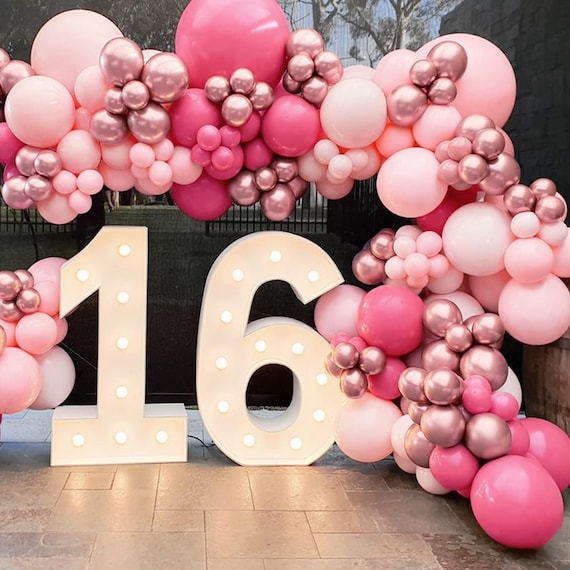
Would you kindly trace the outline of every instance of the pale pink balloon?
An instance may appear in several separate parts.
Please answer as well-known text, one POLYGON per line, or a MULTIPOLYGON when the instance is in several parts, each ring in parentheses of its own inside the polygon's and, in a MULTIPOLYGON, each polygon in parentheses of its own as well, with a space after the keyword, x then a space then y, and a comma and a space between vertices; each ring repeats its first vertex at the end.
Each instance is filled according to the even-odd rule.
POLYGON ((165 139, 157 143, 152 146, 156 160, 166 161, 170 160, 173 156, 175 147, 173 143, 170 139, 165 139))
POLYGON ((316 143, 312 151, 316 161, 323 165, 328 165, 331 159, 335 156, 339 154, 340 150, 337 144, 335 144, 331 139, 323 138, 316 143))
POLYGON ((55 78, 63 84, 69 92, 73 93, 75 82, 79 74, 85 69, 98 63, 101 50, 108 40, 123 35, 119 28, 103 15, 89 10, 78 9, 66 11, 56 15, 46 22, 35 36, 32 46, 31 55, 31 64, 38 74, 55 78))
POLYGON ((379 171, 377 181, 377 190, 381 201, 390 211, 400 216, 413 218, 427 214, 435 209, 443 200, 447 192, 447 184, 438 177, 439 163, 435 157, 434 153, 426 149, 414 147, 402 150, 389 157, 382 165, 379 171))
POLYGON ((104 107, 104 102, 106 93, 111 86, 105 79, 98 65, 93 65, 82 70, 78 75, 75 81, 74 88, 75 97, 80 106, 92 113, 104 107))
POLYGON ((74 122, 73 129, 78 130, 85 130, 89 131, 91 119, 92 115, 86 108, 80 107, 75 110, 75 118, 74 122))
MULTIPOLYGON (((559 277, 570 277, 570 239, 567 232, 567 238, 559 245, 552 249, 554 257, 552 272, 559 277)), ((567 229, 568 233, 570 230, 567 229)))
POLYGON ((342 80, 353 78, 357 78, 369 80, 374 80, 375 72, 373 68, 366 65, 352 65, 344 68, 342 78, 342 80))
POLYGON ((505 54, 493 43, 479 36, 461 33, 455 33, 442 36, 429 42, 417 51, 417 59, 424 59, 432 48, 443 41, 454 41, 461 45, 467 53, 467 66, 465 72, 456 83, 458 93, 453 104, 463 117, 475 113, 483 113, 492 118, 500 128, 505 124, 513 109, 516 95, 516 80, 512 66, 505 54))
POLYGON ((77 177, 72 173, 66 170, 62 170, 52 179, 52 183, 55 189, 58 193, 66 195, 72 193, 77 187, 77 177))
POLYGON ((113 169, 122 170, 130 168, 131 164, 130 155, 130 149, 136 141, 132 136, 130 136, 117 144, 101 144, 101 150, 102 160, 113 169))
POLYGON ((389 52, 380 59, 374 71, 373 78, 374 82, 382 89, 386 97, 390 94, 393 89, 399 85, 409 83, 409 70, 418 58, 414 51, 403 49, 397 49, 389 52))
MULTIPOLYGON (((373 144, 369 146, 359 150, 363 150, 367 156, 367 160, 363 167, 358 168, 354 165, 351 175, 352 178, 356 180, 366 180, 378 173, 381 163, 381 157, 373 144)), ((350 154, 352 151, 348 150, 346 154, 350 154)))
POLYGON ((48 315, 38 312, 32 314, 26 315, 20 319, 16 326, 15 337, 19 347, 34 355, 42 354, 54 347, 57 337, 57 328, 52 318, 48 315))
POLYGON ((436 495, 443 495, 449 493, 451 489, 448 489, 439 483, 434 476, 429 468, 421 467, 418 466, 416 470, 416 478, 419 485, 423 490, 431 494, 436 495))
POLYGON ((463 206, 450 215, 444 227, 443 236, 444 252, 454 266, 467 274, 481 276, 494 274, 504 269, 504 255, 507 248, 514 238, 510 228, 511 219, 509 215, 488 203, 473 203, 463 206))
POLYGON ((426 305, 437 299, 445 299, 453 302, 460 309, 462 317, 464 321, 470 317, 483 314, 484 310, 480 303, 472 296, 462 291, 455 291, 450 293, 428 296, 425 300, 426 305))
POLYGON ((156 161, 149 167, 149 178, 152 182, 158 186, 168 185, 172 183, 173 178, 173 174, 171 166, 167 162, 161 161, 156 161))
POLYGON ((72 221, 77 216, 77 212, 69 205, 67 196, 54 192, 49 198, 37 204, 38 211, 42 217, 51 223, 56 224, 66 224, 72 221))
POLYGON ((440 275, 430 277, 427 287, 432 293, 439 294, 447 294, 458 290, 461 286, 464 280, 464 273, 452 265, 450 263, 446 270, 440 275))
POLYGON ((41 387, 41 377, 40 368, 35 358, 24 350, 16 347, 5 347, 0 356, 0 414, 11 414, 25 410, 36 399, 41 387))
POLYGON ((327 177, 331 182, 338 183, 345 182, 351 173, 353 165, 349 157, 343 154, 338 154, 332 157, 329 163, 327 171, 327 177))
POLYGON ((536 236, 539 232, 541 227, 541 223, 535 213, 530 211, 525 212, 520 212, 513 217, 511 223, 511 230, 516 237, 521 238, 530 238, 536 236))
MULTIPOLYGON (((300 175, 306 180, 310 182, 316 182, 323 179, 325 176, 327 168, 326 165, 317 160, 314 155, 314 151, 310 151, 297 158, 299 171, 300 175)), ((247 150, 246 152, 246 158, 247 156, 247 150)), ((247 157, 246 162, 247 164, 247 157)))
POLYGON ((39 307, 39 311, 47 314, 53 316, 57 314, 59 310, 59 296, 60 292, 58 283, 51 281, 42 281, 35 283, 34 287, 39 294, 41 301, 39 307))
POLYGON ((524 283, 535 283, 543 280, 551 272, 554 262, 554 255, 550 246, 542 240, 538 238, 530 238, 528 239, 518 239, 512 242, 505 252, 505 268, 512 278, 524 283))
POLYGON ((79 190, 77 190, 68 195, 68 204, 70 208, 74 210, 78 214, 83 214, 87 213, 90 209, 92 205, 92 199, 90 195, 85 194, 79 190))
POLYGON ((404 414, 394 422, 391 430, 391 434, 390 438, 394 453, 407 458, 407 455, 405 449, 405 437, 408 430, 414 422, 408 414, 404 414))
POLYGON ((60 141, 57 147, 57 152, 62 162, 63 168, 76 174, 88 169, 93 169, 97 168, 101 159, 101 148, 97 141, 93 138, 89 132, 82 130, 74 130, 66 134, 60 141))
POLYGON ((65 338, 67 334, 68 330, 68 324, 66 318, 58 318, 54 316, 53 319, 56 325, 57 331, 57 335, 56 344, 61 343, 65 338))
POLYGON ((173 155, 168 162, 172 170, 173 180, 174 183, 182 185, 187 185, 197 181, 203 170, 201 166, 193 162, 192 163, 190 149, 177 145, 174 149, 173 155))
POLYGON ((376 140, 375 145, 379 153, 386 158, 401 150, 415 146, 415 141, 412 133, 412 129, 408 127, 400 127, 392 124, 388 124, 379 138, 376 140))
POLYGON ((73 98, 63 85, 51 77, 34 76, 22 80, 12 88, 6 99, 4 110, 7 123, 13 133, 23 142, 30 145, 45 148, 56 145, 64 135, 72 129, 75 118, 75 108, 73 98))
POLYGON ((321 296, 316 303, 314 316, 316 329, 323 337, 330 341, 336 333, 344 332, 351 336, 358 336, 357 325, 358 309, 365 291, 359 287, 343 284, 335 288, 321 296))
POLYGON ((103 177, 104 183, 110 190, 117 191, 119 192, 128 190, 134 187, 135 183, 135 178, 132 174, 130 169, 126 169, 120 170, 109 167, 106 163, 102 162, 99 167, 99 171, 103 177))
POLYGON ((317 181, 316 188, 319 193, 326 198, 331 199, 340 199, 348 195, 351 191, 353 187, 354 181, 350 178, 343 182, 339 183, 334 183, 325 178, 326 179, 317 181))
POLYGON ((147 178, 143 179, 137 179, 135 186, 136 189, 143 194, 152 196, 165 194, 169 190, 171 186, 170 184, 159 186, 153 183, 147 178))
POLYGON ((406 456, 401 455, 393 451, 393 457, 394 461, 399 468, 403 471, 410 474, 415 474, 418 466, 414 463, 406 456))
POLYGON ((504 288, 499 299, 498 311, 507 332, 516 339, 527 344, 534 345, 548 344, 561 337, 570 326, 570 293, 564 283, 557 277, 549 274, 542 282, 528 284, 519 282, 513 279, 504 288))
POLYGON ((0 320, 0 326, 4 330, 5 336, 5 343, 4 347, 13 347, 17 346, 15 339, 15 332, 16 322, 11 322, 1 319, 0 320))
POLYGON ((88 169, 80 173, 77 178, 77 185, 79 190, 84 194, 89 195, 93 195, 102 190, 104 182, 103 176, 101 175, 99 171, 92 169, 88 169))
POLYGON ((33 276, 36 283, 44 281, 50 281, 56 283, 59 288, 60 278, 60 269, 67 260, 61 257, 47 257, 41 259, 30 266, 28 270, 33 276))
POLYGON ((445 105, 430 105, 419 119, 415 123, 412 128, 413 136, 419 146, 432 150, 435 150, 439 143, 454 137, 456 128, 461 119, 461 115, 453 106, 445 105))
POLYGON ((542 223, 538 235, 539 239, 540 238, 553 247, 560 246, 566 240, 567 234, 567 226, 561 221, 548 223, 542 223))
POLYGON ((472 296, 488 311, 496 313, 498 310, 498 304, 500 295, 504 287, 512 278, 505 269, 497 273, 486 276, 468 276, 468 283, 472 296))
POLYGON ((140 168, 148 168, 152 165, 156 158, 153 148, 149 144, 139 142, 132 145, 129 151, 129 157, 132 164, 140 168))
POLYGON ((37 410, 55 408, 64 402, 72 391, 75 381, 75 368, 72 359, 61 347, 55 346, 45 354, 36 357, 40 370, 42 381, 41 388, 39 393, 29 408, 37 410))
POLYGON ((327 137, 337 144, 346 148, 361 148, 372 144, 380 135, 385 128, 387 115, 385 97, 382 91, 374 82, 364 79, 354 78, 339 82, 330 89, 321 107, 320 113, 322 127, 327 137))

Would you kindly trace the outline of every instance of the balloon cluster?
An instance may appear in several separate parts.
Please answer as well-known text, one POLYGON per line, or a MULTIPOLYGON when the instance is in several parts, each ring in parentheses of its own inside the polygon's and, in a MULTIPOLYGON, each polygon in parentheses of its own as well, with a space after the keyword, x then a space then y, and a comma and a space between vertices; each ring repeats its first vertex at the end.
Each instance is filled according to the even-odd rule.
POLYGON ((145 62, 144 54, 138 45, 130 39, 122 37, 109 40, 101 51, 99 59, 100 70, 106 81, 112 85, 105 93, 105 108, 94 113, 90 121, 90 132, 100 143, 115 144, 125 139, 130 131, 139 142, 152 144, 162 141, 167 135, 171 127, 170 115, 162 105, 174 102, 183 95, 189 84, 187 68, 179 57, 174 54, 165 52, 156 54, 145 62))
POLYGON ((47 258, 34 263, 29 269, 7 270, 0 271, 0 414, 18 412, 29 407, 36 409, 50 408, 58 405, 70 394, 75 378, 75 371, 70 356, 57 346, 67 335, 67 321, 57 317, 59 310, 59 271, 65 260, 61 258, 47 258))
POLYGON ((193 162, 205 168, 210 175, 218 179, 225 179, 232 178, 242 168, 244 159, 243 149, 240 145, 241 137, 240 130, 224 124, 220 129, 213 125, 203 125, 196 134, 197 143, 191 148, 191 156, 193 162))
POLYGON ((387 98, 387 106, 388 116, 392 124, 403 127, 411 126, 424 114, 429 102, 438 105, 448 105, 453 102, 457 94, 456 81, 461 78, 467 67, 468 59, 465 49, 458 42, 444 41, 436 45, 430 50, 425 59, 417 59, 409 69, 409 83, 402 84, 394 88, 387 98))
POLYGON ((308 28, 301 28, 294 31, 287 40, 286 48, 288 60, 287 69, 283 76, 283 86, 288 93, 299 94, 306 100, 317 107, 321 106, 327 94, 329 87, 339 82, 343 74, 343 67, 339 57, 333 52, 324 50, 324 39, 316 30, 308 28))
POLYGON ((519 183, 521 173, 519 164, 512 155, 505 151, 505 139, 503 133, 496 128, 492 119, 483 115, 470 115, 462 120, 458 125, 453 139, 441 142, 435 150, 435 156, 441 163, 438 170, 440 177, 448 184, 458 190, 465 190, 477 184, 479 189, 490 195, 501 195, 511 186, 519 183))
POLYGON ((0 48, 0 123, 5 121, 4 110, 5 99, 11 89, 16 83, 25 78, 35 75, 35 72, 30 65, 26 62, 18 60, 11 60, 10 56, 6 50, 0 48))

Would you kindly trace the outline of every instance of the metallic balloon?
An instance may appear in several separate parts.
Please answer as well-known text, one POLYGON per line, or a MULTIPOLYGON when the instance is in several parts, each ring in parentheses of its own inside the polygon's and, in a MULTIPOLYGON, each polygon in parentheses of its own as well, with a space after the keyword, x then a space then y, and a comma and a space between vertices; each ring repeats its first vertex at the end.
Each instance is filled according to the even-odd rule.
POLYGON ((318 76, 314 76, 303 83, 300 89, 304 99, 317 107, 321 105, 327 94, 329 89, 329 85, 324 78, 318 76))
POLYGON ((416 122, 423 114, 427 107, 427 97, 425 93, 417 87, 412 85, 405 84, 397 87, 389 94, 387 101, 387 106, 388 116, 392 124, 399 126, 409 126, 416 122))
POLYGON ((127 109, 122 97, 122 87, 112 87, 105 92, 104 104, 107 111, 112 114, 119 115, 125 113, 127 109))
POLYGON ((121 99, 124 106, 131 110, 141 110, 147 105, 150 99, 150 93, 148 87, 142 81, 134 80, 124 84, 121 93, 121 99))
POLYGON ((273 221, 281 221, 289 217, 295 208, 296 200, 294 195, 288 185, 278 183, 272 190, 262 193, 260 200, 262 211, 267 218, 273 221))
POLYGON ((8 270, 0 271, 0 300, 9 301, 14 300, 23 288, 21 281, 16 273, 8 270))
POLYGON ((554 182, 547 178, 540 178, 531 183, 530 187, 534 194, 537 200, 547 195, 554 196, 557 192, 557 188, 554 182))
POLYGON ((130 131, 139 142, 150 144, 154 144, 159 142, 166 138, 171 126, 170 116, 166 110, 159 104, 150 102, 144 109, 137 111, 131 111, 128 116, 127 120, 130 131))
POLYGON ((468 154, 459 161, 457 169, 460 180, 470 185, 479 184, 489 173, 489 167, 487 161, 481 156, 477 154, 468 154))
POLYGON ((465 446, 477 457, 486 460, 491 460, 506 455, 510 452, 512 443, 512 435, 508 425, 503 419, 492 413, 480 413, 472 417, 467 424, 465 432, 465 446))
POLYGON ((243 206, 249 206, 254 204, 259 200, 261 193, 255 184, 254 173, 247 170, 243 170, 228 182, 229 193, 234 203, 243 206))
POLYGON ((360 351, 359 367, 365 374, 370 375, 379 374, 384 370, 386 363, 386 355, 379 347, 369 346, 360 351))
POLYGON ((509 187, 505 192, 503 196, 503 200, 506 210, 513 216, 522 212, 533 211, 536 203, 536 198, 530 187, 522 184, 516 184, 509 187))
POLYGON ((279 157, 271 161, 271 168, 275 170, 277 177, 279 182, 289 182, 298 175, 298 167, 296 159, 294 158, 279 157))
MULTIPOLYGON (((282 82, 284 89, 288 92, 292 94, 297 94, 301 92, 302 87, 301 83, 296 81, 285 71, 282 82)), ((322 81, 326 84, 328 90, 328 85, 323 79, 322 81)))
POLYGON ((26 145, 19 149, 15 158, 15 163, 18 170, 23 176, 30 176, 36 173, 35 164, 35 160, 41 149, 26 145))
POLYGON ((371 238, 369 246, 372 253, 379 259, 386 260, 394 256, 394 233, 384 230, 382 230, 371 238))
POLYGON ((419 425, 413 424, 408 429, 406 433, 404 442, 405 450, 409 458, 417 465, 421 467, 429 467, 429 458, 435 446, 435 445, 428 440, 421 430, 419 425))
POLYGON ((442 105, 447 105, 453 102, 457 95, 457 89, 454 82, 450 79, 445 77, 439 77, 428 87, 427 94, 428 98, 433 104, 442 105))
POLYGON ((309 187, 309 183, 304 179, 300 176, 296 176, 294 179, 288 182, 288 185, 297 200, 303 197, 309 187))
POLYGON ((456 129, 456 136, 464 136, 470 140, 473 141, 477 133, 483 129, 495 128, 495 125, 492 119, 487 116, 480 114, 469 115, 461 120, 456 129))
POLYGON ((230 77, 229 81, 233 92, 238 94, 249 95, 255 87, 255 80, 253 72, 247 68, 239 68, 234 71, 230 77))
POLYGON ((564 220, 567 210, 565 202, 557 196, 542 196, 537 202, 535 208, 535 213, 539 219, 543 222, 549 223, 564 220))
POLYGON ((462 324, 452 324, 445 330, 445 341, 450 349, 456 352, 461 353, 470 348, 473 343, 473 336, 469 328, 462 324))
POLYGON ((302 83, 312 77, 315 70, 315 64, 312 57, 305 53, 301 53, 292 57, 287 64, 287 71, 291 78, 295 81, 302 83))
POLYGON ((204 87, 205 95, 211 102, 218 103, 222 102, 225 99, 231 94, 230 80, 223 76, 216 75, 209 78, 206 82, 204 87))
POLYGON ((0 87, 3 93, 7 95, 14 86, 20 81, 26 78, 36 75, 35 72, 29 64, 23 61, 17 60, 12 60, 9 62, 0 69, 0 87))
POLYGON ((446 77, 456 82, 464 73, 468 64, 468 57, 466 51, 459 43, 451 41, 442 41, 434 46, 428 53, 427 58, 432 61, 436 68, 440 77, 446 77))
POLYGON ((343 370, 336 365, 332 357, 332 353, 329 353, 326 358, 325 363, 325 367, 328 372, 332 375, 337 377, 341 377, 340 376, 343 370))
POLYGON ((508 187, 519 183, 521 175, 521 171, 520 166, 514 157, 503 152, 495 159, 489 162, 489 174, 479 183, 479 187, 488 194, 495 195, 502 195, 508 187))
POLYGON ((314 57, 315 72, 326 80, 329 85, 333 85, 342 79, 343 72, 344 72, 342 64, 336 53, 329 51, 322 51, 314 57))
POLYGON ((262 166, 255 171, 254 180, 256 187, 261 191, 268 191, 275 187, 278 181, 276 172, 271 168, 267 166, 262 166))
POLYGON ((352 271, 356 278, 362 283, 368 285, 379 285, 386 277, 385 268, 385 262, 379 259, 372 254, 370 250, 364 249, 357 253, 353 259, 352 264, 352 271))
POLYGON ((1 191, 2 197, 7 206, 16 209, 27 209, 33 206, 35 202, 25 195, 24 190, 27 179, 25 176, 18 175, 13 177, 6 181, 4 183, 1 191))
POLYGON ((460 367, 461 375, 465 378, 472 375, 477 375, 485 377, 491 385, 493 391, 497 390, 505 383, 508 373, 508 365, 503 355, 497 350, 488 346, 474 346, 461 356, 460 367))
POLYGON ((505 328, 499 316, 493 313, 486 313, 481 315, 476 316, 472 324, 471 330, 475 341, 480 344, 485 345, 492 345, 502 341, 505 333, 505 328))
POLYGON ((368 382, 365 374, 357 368, 353 368, 348 370, 343 370, 340 377, 340 383, 341 391, 349 398, 354 399, 362 397, 367 392, 368 386, 368 382))
POLYGON ((465 432, 466 424, 465 420, 461 412, 453 405, 445 405, 439 406, 433 405, 422 416, 420 426, 426 438, 432 443, 441 447, 446 448, 452 447, 462 441, 465 432))
POLYGON ((274 100, 274 93, 272 88, 267 82, 257 82, 253 90, 249 95, 249 98, 255 111, 260 111, 268 109, 272 104, 274 100))
POLYGON ((426 88, 437 78, 437 69, 433 63, 427 59, 423 60, 419 60, 414 63, 410 69, 409 76, 412 83, 421 88, 426 88))
POLYGON ((34 277, 30 271, 23 269, 19 269, 14 271, 21 283, 23 289, 27 289, 34 286, 34 281, 35 283, 34 277))
POLYGON ((94 113, 90 122, 90 132, 95 139, 104 144, 116 144, 122 141, 128 136, 129 130, 126 118, 120 115, 114 115, 103 109, 94 113))
POLYGON ((142 82, 147 88, 150 93, 150 99, 155 102, 160 103, 171 103, 182 97, 188 88, 189 84, 189 80, 188 71, 185 64, 175 53, 163 52, 155 55, 146 62, 143 68, 140 78, 142 82))
POLYGON ((481 156, 487 160, 492 160, 496 158, 504 151, 505 145, 505 139, 503 134, 498 130, 494 128, 490 128, 488 129, 483 129, 477 132, 473 140, 473 152, 481 156))
POLYGON ((406 398, 411 401, 419 403, 429 403, 423 389, 423 383, 427 372, 424 369, 415 367, 409 367, 402 372, 399 378, 398 385, 401 394, 406 398))
POLYGON ((408 414, 413 421, 415 423, 419 425, 422 417, 424 413, 427 409, 431 407, 431 404, 427 403, 421 404, 417 402, 410 401, 407 410, 408 414))
POLYGON ((400 399, 399 406, 403 414, 407 414, 408 412, 409 406, 412 402, 406 398, 402 396, 400 399))
POLYGON ((423 387, 425 395, 432 404, 436 404, 442 406, 458 403, 461 399, 464 387, 463 379, 457 374, 451 370, 446 368, 441 368, 430 371, 425 377, 423 387))
POLYGON ((253 106, 250 100, 245 95, 239 94, 232 94, 224 100, 221 111, 224 119, 227 124, 234 127, 240 127, 244 125, 252 115, 253 110, 253 106))
POLYGON ((37 174, 50 178, 52 178, 60 172, 62 168, 62 163, 58 154, 52 150, 47 149, 45 150, 41 150, 37 155, 34 161, 34 168, 37 174))
POLYGON ((16 305, 15 301, 11 301, 5 300, 0 299, 0 319, 10 322, 15 322, 19 320, 23 315, 16 305))
POLYGON ((139 78, 143 69, 144 63, 144 57, 140 48, 135 42, 125 37, 118 37, 110 40, 104 45, 100 53, 99 60, 99 66, 104 77, 111 83, 116 86, 122 86, 128 82, 139 78))
POLYGON ((28 314, 36 312, 39 308, 41 303, 41 298, 39 293, 36 289, 32 288, 24 289, 18 294, 16 300, 16 305, 24 314, 28 314))
POLYGON ((0 354, 6 346, 7 342, 7 334, 4 328, 5 327, 0 326, 0 354))
POLYGON ((462 323, 462 317, 461 312, 457 305, 451 301, 444 299, 437 299, 425 305, 422 317, 423 323, 426 329, 438 337, 443 338, 447 327, 451 324, 458 324, 462 323))
POLYGON ((458 168, 458 163, 451 159, 445 159, 440 164, 438 168, 438 176, 448 184, 454 186, 459 183, 463 183, 459 175, 458 168))
POLYGON ((314 58, 321 52, 324 50, 324 41, 321 35, 316 30, 309 28, 299 28, 290 34, 287 40, 286 47, 286 53, 289 58, 301 53, 305 53, 314 58))
POLYGON ((467 137, 459 136, 447 141, 445 148, 447 155, 445 158, 449 158, 455 161, 460 161, 464 157, 472 153, 472 143, 467 137))
POLYGON ((358 364, 360 355, 358 350, 349 342, 341 342, 333 347, 332 354, 333 360, 338 367, 344 369, 349 369, 354 367, 358 364))
POLYGON ((29 177, 28 178, 24 187, 24 193, 35 202, 39 202, 48 198, 53 191, 53 186, 50 180, 47 178, 36 174, 29 177))
POLYGON ((432 342, 423 349, 422 354, 422 366, 428 371, 429 371, 439 368, 448 368, 456 372, 459 372, 460 355, 449 348, 444 340, 439 340, 432 342))

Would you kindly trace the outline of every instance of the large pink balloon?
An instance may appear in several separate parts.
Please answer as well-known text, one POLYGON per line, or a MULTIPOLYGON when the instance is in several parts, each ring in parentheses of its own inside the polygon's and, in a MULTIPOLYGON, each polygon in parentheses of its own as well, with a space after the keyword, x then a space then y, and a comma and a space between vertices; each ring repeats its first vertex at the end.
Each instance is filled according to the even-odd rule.
POLYGON ((557 533, 563 524, 564 510, 562 496, 555 482, 545 469, 537 462, 525 457, 514 455, 509 455, 486 463, 475 476, 471 490, 471 505, 476 519, 486 533, 499 543, 514 548, 528 549, 542 547, 557 533))
POLYGON ((60 272, 63 265, 67 260, 61 257, 47 257, 41 259, 30 266, 28 270, 33 276, 36 283, 47 281, 55 283, 59 286, 60 282, 60 272))
POLYGON ((188 67, 191 86, 203 87, 208 78, 214 75, 222 75, 229 77, 233 71, 239 68, 247 68, 252 71, 257 81, 265 81, 275 86, 280 80, 286 65, 285 47, 290 31, 288 21, 283 11, 275 0, 243 0, 238 3, 233 0, 193 0, 184 11, 178 25, 175 41, 176 53, 188 67))
POLYGON ((40 368, 35 358, 22 349, 14 347, 5 347, 0 354, 0 414, 7 414, 16 413, 25 409, 36 399, 41 387, 41 379, 40 368))
POLYGON ((371 462, 382 460, 392 452, 391 435, 392 426, 402 414, 398 407, 391 402, 386 401, 367 393, 362 398, 351 400, 346 400, 342 406, 337 412, 334 419, 334 432, 336 441, 340 449, 348 456, 356 461, 371 462))
POLYGON ((465 273, 470 275, 483 276, 495 274, 504 269, 504 257, 506 249, 514 239, 510 226, 511 217, 503 211, 488 203, 475 203, 465 205, 451 214, 446 223, 442 234, 445 254, 454 266, 465 273))
POLYGON ((386 97, 389 95, 392 90, 402 84, 409 83, 409 70, 416 60, 417 56, 413 51, 405 49, 398 49, 385 54, 379 61, 374 72, 373 77, 374 82, 381 87, 386 97))
POLYGON ((315 306, 314 319, 317 330, 326 340, 330 341, 334 335, 341 332, 346 333, 350 336, 358 336, 357 327, 357 319, 359 306, 362 299, 365 294, 364 290, 354 285, 342 284, 321 296, 318 300, 315 306))
POLYGON ((320 109, 320 116, 323 129, 328 138, 337 144, 345 148, 361 148, 372 144, 381 134, 385 127, 387 114, 386 99, 381 89, 373 81, 357 78, 340 81, 330 89, 320 109))
POLYGON ((119 28, 103 15, 89 10, 70 10, 56 15, 45 23, 37 34, 32 44, 31 57, 31 64, 37 74, 55 78, 64 85, 70 93, 74 92, 75 81, 80 72, 89 67, 98 64, 100 51, 110 39, 124 36, 119 28))
POLYGON ((17 83, 10 91, 6 99, 4 110, 7 124, 16 136, 28 145, 44 148, 56 145, 64 135, 72 129, 75 119, 75 110, 73 98, 63 85, 51 77, 32 76, 17 83))
POLYGON ((432 151, 421 148, 407 148, 394 153, 382 165, 377 176, 377 189, 380 200, 389 210, 398 215, 411 218, 425 215, 434 210, 443 200, 447 191, 447 184, 439 178, 438 173, 439 163, 432 151))
POLYGON ((497 126, 501 127, 505 124, 511 113, 514 106, 516 94, 516 81, 513 69, 508 59, 498 46, 483 38, 475 35, 459 33, 442 36, 431 41, 418 50, 417 59, 424 59, 432 48, 443 41, 453 41, 459 43, 466 50, 468 58, 467 67, 462 77, 456 82, 457 90, 457 95, 452 104, 464 117, 473 114, 483 114, 492 118, 497 126))
POLYGON ((499 298, 498 313, 508 333, 521 342, 532 345, 541 345, 550 343, 561 337, 570 326, 570 293, 564 283, 557 277, 551 274, 544 280, 538 283, 527 284, 512 280, 506 284, 499 298))
POLYGON ((172 197, 177 206, 187 215, 198 220, 213 220, 224 214, 232 206, 232 201, 226 183, 215 179, 203 172, 199 179, 193 183, 186 185, 173 184, 171 192, 172 197))
POLYGON ((500 272, 486 276, 469 276, 468 281, 469 289, 473 297, 488 311, 497 313, 500 294, 505 286, 511 279, 510 275, 504 269, 500 272))
POLYGON ((42 379, 41 390, 29 408, 38 410, 54 408, 64 402, 71 392, 73 388, 75 380, 75 368, 73 362, 67 353, 59 346, 55 346, 45 354, 36 357, 39 364, 42 379))
POLYGON ((77 212, 69 204, 68 197, 54 191, 49 198, 38 203, 37 207, 39 214, 49 222, 55 224, 66 224, 72 221, 77 216, 77 212))

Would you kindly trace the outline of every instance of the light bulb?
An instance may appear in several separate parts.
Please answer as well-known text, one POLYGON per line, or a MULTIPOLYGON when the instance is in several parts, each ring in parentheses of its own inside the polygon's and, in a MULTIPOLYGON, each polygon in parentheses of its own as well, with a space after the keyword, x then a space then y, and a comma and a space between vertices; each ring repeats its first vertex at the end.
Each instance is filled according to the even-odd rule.
POLYGON ((270 254, 270 260, 275 263, 277 263, 281 261, 282 259, 282 254, 281 252, 277 250, 273 250, 270 254))
POLYGON ((80 269, 79 271, 78 269, 76 276, 79 282, 86 282, 89 278, 89 273, 88 271, 84 269, 80 269))
POLYGON ((123 244, 119 246, 118 251, 119 255, 123 257, 125 257, 129 256, 131 252, 131 248, 128 244, 123 244))
POLYGON ((122 432, 117 432, 115 435, 115 439, 116 443, 122 445, 126 443, 127 439, 127 435, 126 433, 121 431, 122 432))

